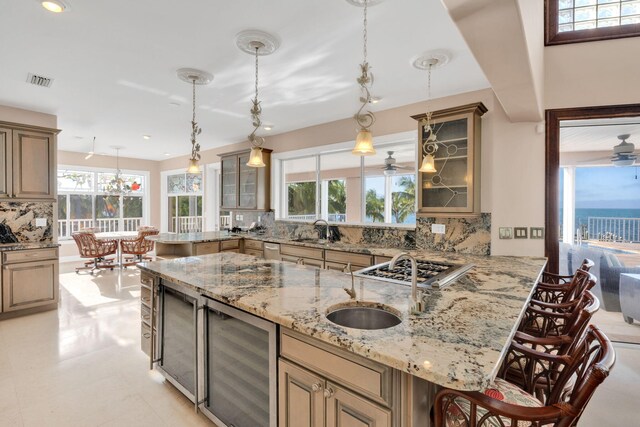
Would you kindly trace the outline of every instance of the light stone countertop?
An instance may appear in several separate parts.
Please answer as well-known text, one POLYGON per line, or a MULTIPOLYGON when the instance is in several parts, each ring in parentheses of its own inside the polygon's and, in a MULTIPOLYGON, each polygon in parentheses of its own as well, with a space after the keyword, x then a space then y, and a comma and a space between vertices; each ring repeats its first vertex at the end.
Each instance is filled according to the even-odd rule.
MULTIPOLYGON (((344 289, 352 285, 348 274, 276 261, 260 259, 248 255, 224 253, 143 263, 139 264, 141 269, 194 291, 299 332, 440 385, 457 389, 478 390, 487 385, 494 377, 519 321, 523 309, 547 260, 543 258, 517 257, 485 257, 426 251, 413 251, 419 258, 437 261, 476 264, 473 269, 445 289, 427 291, 427 312, 417 316, 408 314, 410 287, 370 279, 356 278, 357 299, 373 305, 386 304, 401 313, 402 324, 383 330, 362 330, 340 327, 324 318, 330 306, 350 301, 344 289)), ((386 249, 385 254, 399 251, 386 249)))
POLYGON ((60 246, 60 244, 51 242, 25 242, 21 243, 0 243, 0 252, 9 251, 15 251, 37 249, 56 248, 60 246))
POLYGON ((224 231, 213 231, 211 232, 183 233, 163 233, 146 237, 147 240, 155 241, 160 243, 171 244, 196 243, 217 241, 237 239, 246 237, 246 234, 235 234, 224 231))

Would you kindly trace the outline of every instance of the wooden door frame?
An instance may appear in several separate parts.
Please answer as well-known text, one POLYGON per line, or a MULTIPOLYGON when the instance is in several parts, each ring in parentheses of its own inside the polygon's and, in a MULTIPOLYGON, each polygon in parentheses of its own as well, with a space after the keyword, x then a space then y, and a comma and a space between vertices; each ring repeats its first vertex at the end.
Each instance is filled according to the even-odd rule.
POLYGON ((595 106, 546 110, 546 135, 545 158, 545 222, 546 226, 545 245, 545 255, 548 259, 547 270, 551 272, 557 273, 559 268, 559 219, 558 215, 559 209, 559 179, 558 175, 559 165, 560 121, 567 120, 631 117, 640 116, 640 104, 627 104, 625 105, 595 106))

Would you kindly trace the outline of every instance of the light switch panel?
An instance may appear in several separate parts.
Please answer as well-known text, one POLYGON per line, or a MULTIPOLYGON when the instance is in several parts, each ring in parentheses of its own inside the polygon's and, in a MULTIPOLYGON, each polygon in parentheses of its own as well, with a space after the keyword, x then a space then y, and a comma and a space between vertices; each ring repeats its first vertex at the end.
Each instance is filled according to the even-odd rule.
POLYGON ((517 239, 527 239, 527 227, 514 227, 514 238, 517 239))
POLYGON ((500 227, 499 230, 499 238, 502 239, 512 239, 513 237, 513 229, 510 227, 500 227))
POLYGON ((543 239, 544 237, 544 227, 530 227, 530 238, 533 239, 543 239))
POLYGON ((445 234, 445 230, 446 228, 444 224, 432 224, 431 229, 432 233, 437 234, 445 234))
POLYGON ((46 227, 47 225, 47 218, 36 218, 36 227, 46 227))

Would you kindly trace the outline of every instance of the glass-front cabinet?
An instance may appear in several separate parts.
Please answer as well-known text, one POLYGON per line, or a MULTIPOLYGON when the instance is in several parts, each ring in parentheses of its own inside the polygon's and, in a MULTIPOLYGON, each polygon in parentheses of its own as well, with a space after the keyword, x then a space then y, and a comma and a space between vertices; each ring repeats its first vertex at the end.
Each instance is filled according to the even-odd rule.
POLYGON ((433 156, 433 167, 431 172, 419 172, 418 179, 419 186, 418 197, 418 213, 424 216, 439 216, 443 214, 472 215, 480 213, 480 159, 481 117, 487 110, 483 103, 476 103, 433 112, 430 120, 427 120, 426 114, 411 116, 419 122, 418 131, 419 140, 418 149, 418 159, 423 163, 428 156, 433 156))
POLYGON ((262 168, 258 168, 250 167, 246 165, 249 159, 249 151, 236 152, 221 154, 221 209, 270 210, 270 158, 271 150, 263 149, 263 160, 266 166, 262 168))

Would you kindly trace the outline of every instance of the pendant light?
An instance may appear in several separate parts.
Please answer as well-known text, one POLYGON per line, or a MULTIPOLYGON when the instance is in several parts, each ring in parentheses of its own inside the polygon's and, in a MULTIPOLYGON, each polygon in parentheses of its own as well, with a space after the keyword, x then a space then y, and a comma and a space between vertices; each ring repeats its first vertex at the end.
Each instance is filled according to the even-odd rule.
POLYGON ((200 173, 199 163, 201 158, 200 151, 200 145, 196 139, 202 130, 198 125, 196 121, 196 84, 201 85, 209 84, 213 79, 213 75, 207 72, 189 68, 182 68, 177 71, 178 77, 184 81, 192 84, 192 117, 191 126, 192 124, 191 139, 192 151, 187 170, 187 173, 200 173))
POLYGON ((85 156, 85 160, 87 160, 91 158, 95 153, 95 135, 93 138, 92 148, 90 152, 85 156))
MULTIPOLYGON (((352 154, 360 156, 368 156, 376 154, 373 144, 373 137, 370 128, 375 123, 375 115, 370 111, 364 111, 365 107, 371 103, 371 95, 369 89, 373 82, 373 76, 370 71, 370 67, 367 61, 367 11, 370 0, 362 0, 363 11, 363 61, 360 65, 361 74, 357 79, 361 92, 360 101, 362 105, 354 117, 355 120, 359 127, 354 148, 353 147, 352 154)), ((359 4, 351 0, 347 0, 352 4, 359 4)))
POLYGON ((432 112, 429 106, 429 102, 431 98, 431 74, 433 68, 442 65, 448 61, 448 57, 441 54, 437 56, 424 56, 415 60, 413 64, 418 69, 427 71, 427 109, 426 118, 420 122, 424 133, 426 136, 422 142, 422 149, 423 157, 419 172, 426 173, 436 173, 435 160, 434 156, 438 149, 437 135, 432 122, 432 112))
POLYGON ((262 124, 261 114, 262 114, 261 102, 259 100, 259 56, 264 56, 273 53, 277 48, 279 44, 276 38, 269 34, 261 31, 253 30, 248 30, 240 33, 236 36, 236 44, 242 51, 254 55, 255 59, 255 82, 254 91, 255 95, 251 102, 252 103, 250 111, 252 125, 254 129, 248 137, 251 147, 250 157, 246 165, 250 167, 260 168, 266 166, 263 159, 262 152, 262 146, 265 141, 263 137, 256 135, 257 131, 261 128, 262 124))

